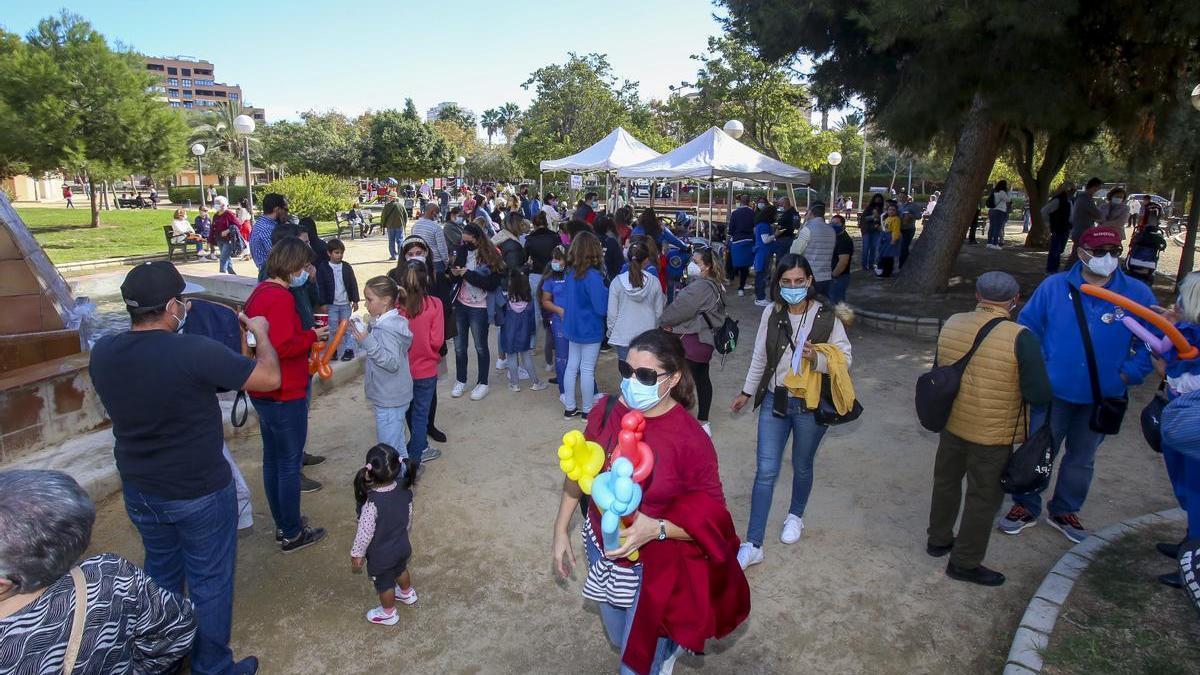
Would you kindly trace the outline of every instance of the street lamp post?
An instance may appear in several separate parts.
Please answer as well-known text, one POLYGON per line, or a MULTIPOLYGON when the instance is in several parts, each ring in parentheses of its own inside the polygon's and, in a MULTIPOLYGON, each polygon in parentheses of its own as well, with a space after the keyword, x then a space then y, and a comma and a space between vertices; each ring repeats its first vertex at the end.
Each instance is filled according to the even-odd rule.
POLYGON ((837 151, 833 151, 828 154, 827 159, 832 168, 831 188, 829 208, 832 209, 836 201, 836 174, 838 165, 842 162, 842 154, 837 151))
POLYGON ((464 156, 458 156, 455 161, 458 167, 459 186, 460 188, 465 181, 465 170, 464 168, 466 160, 464 156))
POLYGON ((243 144, 244 171, 247 190, 247 195, 250 205, 251 212, 254 208, 254 202, 250 169, 249 150, 249 135, 253 133, 255 129, 255 122, 251 116, 243 114, 238 116, 234 120, 234 128, 237 133, 242 136, 243 144))
POLYGON ((201 143, 196 143, 191 146, 190 151, 196 158, 198 166, 198 180, 201 206, 206 206, 203 181, 202 157, 205 153, 206 149, 201 143))

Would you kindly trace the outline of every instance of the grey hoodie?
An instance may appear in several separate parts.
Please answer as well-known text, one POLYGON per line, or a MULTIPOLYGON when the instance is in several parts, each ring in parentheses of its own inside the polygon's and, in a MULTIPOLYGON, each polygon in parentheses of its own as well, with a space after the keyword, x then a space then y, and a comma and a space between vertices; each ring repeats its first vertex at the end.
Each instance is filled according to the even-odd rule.
POLYGON ((644 282, 641 288, 633 287, 627 271, 618 275, 609 286, 607 321, 609 344, 625 347, 629 345, 632 339, 643 332, 657 327, 665 304, 665 298, 658 281, 652 274, 644 273, 643 278, 644 282))
POLYGON ((381 315, 359 347, 367 354, 364 378, 365 395, 369 402, 378 407, 397 407, 410 404, 413 397, 413 388, 408 359, 408 351, 413 339, 408 322, 397 310, 393 309, 381 315))

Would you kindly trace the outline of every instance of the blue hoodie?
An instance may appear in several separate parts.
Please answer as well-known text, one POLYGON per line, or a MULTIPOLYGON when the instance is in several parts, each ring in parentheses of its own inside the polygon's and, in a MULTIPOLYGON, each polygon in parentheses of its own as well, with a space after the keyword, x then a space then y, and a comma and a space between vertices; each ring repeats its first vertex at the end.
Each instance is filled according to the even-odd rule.
MULTIPOLYGON (((1071 287, 1077 288, 1085 282, 1082 276, 1082 263, 1077 262, 1070 270, 1050 276, 1039 285, 1017 319, 1038 337, 1041 343, 1047 369, 1055 397, 1072 403, 1085 404, 1093 402, 1087 361, 1070 292, 1071 287)), ((1152 370, 1150 355, 1143 341, 1134 339, 1133 335, 1119 320, 1106 323, 1101 317, 1113 314, 1114 304, 1081 293, 1097 363, 1101 394, 1105 398, 1123 396, 1128 386, 1139 385, 1152 370), (1121 381, 1122 373, 1128 382, 1121 381)), ((1104 288, 1148 307, 1157 303, 1156 299, 1147 286, 1117 270, 1104 288)), ((1153 333, 1159 332, 1139 319, 1153 333)))
POLYGON ((586 271, 584 279, 576 279, 574 271, 569 269, 564 274, 565 283, 564 328, 564 334, 569 341, 579 343, 598 343, 603 341, 606 333, 606 317, 608 301, 608 290, 604 283, 603 276, 598 270, 591 268, 586 271))

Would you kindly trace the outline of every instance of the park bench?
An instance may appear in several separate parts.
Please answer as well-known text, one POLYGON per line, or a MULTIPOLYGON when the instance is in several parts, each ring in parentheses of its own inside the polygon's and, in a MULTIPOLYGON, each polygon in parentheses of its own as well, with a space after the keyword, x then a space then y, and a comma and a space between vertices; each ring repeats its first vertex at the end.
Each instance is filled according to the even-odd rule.
POLYGON ((163 229, 168 249, 168 260, 173 262, 176 250, 181 251, 184 261, 188 261, 189 255, 199 259, 199 254, 196 250, 196 242, 192 241, 188 241, 178 242, 174 241, 174 233, 171 225, 164 225, 163 229))
POLYGON ((144 201, 140 202, 135 198, 117 198, 117 204, 119 208, 127 208, 132 209, 149 208, 149 203, 144 201))
POLYGON ((349 212, 337 212, 335 215, 335 223, 337 231, 337 236, 340 240, 344 238, 343 232, 346 232, 351 240, 358 238, 365 238, 371 234, 375 227, 375 215, 369 212, 359 211, 361 221, 350 221, 349 212))

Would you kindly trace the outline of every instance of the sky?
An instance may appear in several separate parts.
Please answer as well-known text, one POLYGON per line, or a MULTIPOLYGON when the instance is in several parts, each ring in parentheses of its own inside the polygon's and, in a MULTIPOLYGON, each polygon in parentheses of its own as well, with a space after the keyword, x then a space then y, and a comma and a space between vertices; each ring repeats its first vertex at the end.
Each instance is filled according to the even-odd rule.
MULTIPOLYGON (((606 3, 456 0, 452 2, 417 2, 351 3, 293 0, 287 3, 216 0, 165 3, 140 0, 67 0, 60 6, 85 18, 113 44, 119 42, 151 56, 188 55, 213 62, 216 81, 241 85, 247 103, 265 109, 267 120, 293 119, 305 110, 337 110, 352 116, 369 109, 402 108, 406 97, 411 97, 422 114, 441 101, 454 101, 477 114, 511 100, 526 108, 534 93, 520 87, 533 71, 544 65, 565 62, 569 53, 606 53, 617 77, 638 82, 642 99, 666 98, 670 86, 694 78, 698 66, 689 55, 704 52, 708 37, 720 33, 715 6, 705 0, 611 0, 606 3)), ((49 4, 10 2, 0 12, 0 26, 24 36, 42 18, 58 11, 49 4)))

